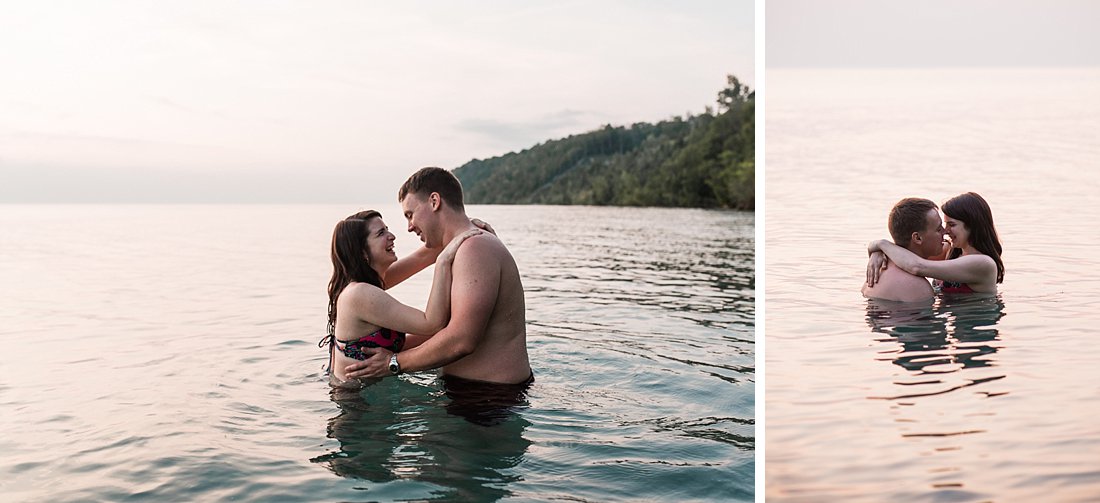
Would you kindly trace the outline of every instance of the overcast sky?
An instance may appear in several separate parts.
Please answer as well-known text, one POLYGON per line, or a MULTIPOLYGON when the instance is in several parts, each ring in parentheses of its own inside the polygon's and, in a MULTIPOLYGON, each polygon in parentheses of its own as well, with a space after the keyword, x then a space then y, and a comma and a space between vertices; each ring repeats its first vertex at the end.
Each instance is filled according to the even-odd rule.
POLYGON ((769 0, 765 4, 765 63, 768 68, 799 67, 1007 67, 1100 66, 1100 2, 1091 0, 769 0))
POLYGON ((702 111, 713 102, 728 73, 754 84, 754 3, 748 0, 682 1, 367 2, 357 1, 160 1, 34 2, 1 0, 0 9, 0 202, 369 202, 394 200, 397 186, 417 168, 433 164, 450 169, 469 161, 527 148, 539 142, 595 129, 604 124, 624 125, 702 111))

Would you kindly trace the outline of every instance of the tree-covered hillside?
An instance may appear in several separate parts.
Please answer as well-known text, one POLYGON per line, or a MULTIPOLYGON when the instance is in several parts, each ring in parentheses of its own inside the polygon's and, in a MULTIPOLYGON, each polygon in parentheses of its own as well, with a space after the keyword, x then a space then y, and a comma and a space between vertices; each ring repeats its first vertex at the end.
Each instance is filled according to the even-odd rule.
POLYGON ((565 204, 696 207, 721 207, 753 210, 754 206, 754 92, 730 75, 727 87, 718 93, 718 113, 708 108, 704 114, 684 118, 678 117, 655 124, 638 123, 628 127, 606 126, 598 130, 544 143, 520 152, 484 160, 473 160, 453 171, 464 186, 465 200, 472 204, 565 204))

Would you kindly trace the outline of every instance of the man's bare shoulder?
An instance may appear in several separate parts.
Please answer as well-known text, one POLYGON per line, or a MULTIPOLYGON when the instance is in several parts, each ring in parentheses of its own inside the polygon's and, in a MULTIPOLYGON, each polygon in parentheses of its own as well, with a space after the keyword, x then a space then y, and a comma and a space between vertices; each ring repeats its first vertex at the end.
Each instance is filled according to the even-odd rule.
POLYGON ((863 286, 862 292, 866 297, 887 300, 909 302, 924 300, 933 298, 935 294, 930 284, 926 278, 910 274, 896 267, 891 266, 882 272, 878 282, 872 287, 863 286))
POLYGON ((495 236, 489 233, 485 233, 468 238, 459 248, 455 257, 455 263, 497 263, 506 257, 510 257, 510 253, 501 241, 495 236))

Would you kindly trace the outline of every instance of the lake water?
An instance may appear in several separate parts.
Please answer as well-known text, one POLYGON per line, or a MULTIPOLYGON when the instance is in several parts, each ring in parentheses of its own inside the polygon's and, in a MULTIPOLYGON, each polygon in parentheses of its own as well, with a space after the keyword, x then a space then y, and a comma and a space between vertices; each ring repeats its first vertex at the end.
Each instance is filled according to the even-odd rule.
POLYGON ((1095 335, 1100 324, 1100 236, 1098 232, 1100 179, 1100 69, 984 69, 898 70, 769 70, 767 94, 765 255, 766 491, 767 501, 801 501, 1095 501, 1100 491, 1100 343, 1095 335), (927 197, 938 203, 965 191, 976 191, 989 201, 1005 250, 1006 275, 997 297, 945 298, 928 307, 871 303, 860 296, 868 240, 887 237, 886 218, 891 205, 904 196, 927 197))
MULTIPOLYGON (((332 393, 322 372, 328 354, 316 345, 324 332, 329 239, 336 221, 362 208, 339 206, 0 205, 0 499, 40 501, 211 500, 362 501, 451 500, 683 501, 752 500, 754 492, 754 214, 699 210, 508 206, 471 206, 468 213, 490 221, 518 261, 526 292, 529 348, 536 381, 522 405, 484 422, 445 393, 433 372, 387 379, 360 392, 332 393)), ((398 299, 423 307, 431 277, 428 271, 393 289, 398 299)), ((419 242, 406 232, 396 203, 378 207, 398 236, 397 253, 409 253, 419 242)))

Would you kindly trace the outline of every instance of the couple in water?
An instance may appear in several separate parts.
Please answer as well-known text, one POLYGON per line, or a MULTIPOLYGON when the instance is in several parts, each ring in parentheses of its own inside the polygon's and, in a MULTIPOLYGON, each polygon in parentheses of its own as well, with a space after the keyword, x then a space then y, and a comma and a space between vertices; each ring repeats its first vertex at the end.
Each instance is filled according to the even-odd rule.
POLYGON ((936 204, 927 199, 907 198, 900 201, 891 209, 888 225, 893 242, 886 240, 872 241, 868 246, 869 257, 866 282, 862 288, 863 295, 868 298, 908 302, 925 301, 934 298, 937 290, 944 294, 995 293, 1004 276, 1004 266, 1001 259, 1002 247, 993 223, 990 207, 980 195, 969 192, 950 199, 942 205, 944 221, 936 204), (935 291, 926 278, 935 279, 935 291))
POLYGON ((338 222, 333 233, 331 255, 334 271, 328 287, 328 334, 319 344, 330 346, 330 382, 337 387, 358 387, 360 378, 381 378, 406 372, 440 368, 444 383, 471 384, 529 385, 533 379, 526 346, 524 294, 516 262, 488 224, 466 217, 460 182, 449 172, 439 168, 424 168, 412 175, 399 189, 398 198, 410 231, 417 234, 425 245, 400 260, 393 251, 395 237, 377 211, 362 211, 338 222), (384 291, 434 263, 434 279, 425 311, 402 304, 384 291))

